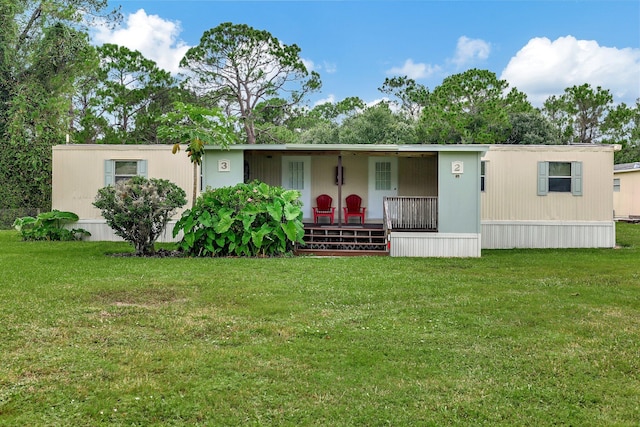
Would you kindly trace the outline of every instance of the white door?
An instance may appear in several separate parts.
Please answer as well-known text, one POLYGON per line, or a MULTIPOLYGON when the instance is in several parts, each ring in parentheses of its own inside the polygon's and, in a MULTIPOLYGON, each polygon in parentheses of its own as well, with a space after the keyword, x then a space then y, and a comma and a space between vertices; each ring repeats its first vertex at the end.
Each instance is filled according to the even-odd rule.
POLYGON ((301 200, 303 204, 303 215, 305 219, 311 218, 311 185, 310 178, 311 160, 309 156, 282 156, 282 187, 286 189, 294 189, 300 191, 301 195, 301 200))
POLYGON ((397 157, 369 157, 368 174, 368 203, 366 217, 374 219, 383 219, 383 198, 386 196, 396 196, 398 184, 398 173, 397 169, 398 161, 397 157))

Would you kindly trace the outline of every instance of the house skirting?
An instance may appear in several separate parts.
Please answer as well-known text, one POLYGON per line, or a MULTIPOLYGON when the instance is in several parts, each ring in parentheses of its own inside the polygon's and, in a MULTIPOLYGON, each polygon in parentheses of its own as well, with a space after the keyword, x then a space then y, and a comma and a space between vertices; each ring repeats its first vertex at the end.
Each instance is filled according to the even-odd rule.
POLYGON ((539 248, 611 248, 615 246, 615 221, 577 221, 572 222, 566 221, 482 221, 482 249, 539 248))
POLYGON ((392 231, 390 235, 390 256, 403 257, 480 257, 481 253, 481 235, 473 233, 448 233, 426 232, 400 232, 392 231))
MULTIPOLYGON (((68 224, 67 228, 81 228, 90 232, 91 236, 83 238, 83 240, 90 241, 124 241, 121 237, 117 236, 111 228, 107 224, 105 219, 82 219, 72 224, 68 224)), ((167 225, 163 233, 157 240, 157 242, 178 242, 182 237, 182 231, 175 239, 172 235, 173 229, 177 221, 175 220, 170 220, 167 225)))

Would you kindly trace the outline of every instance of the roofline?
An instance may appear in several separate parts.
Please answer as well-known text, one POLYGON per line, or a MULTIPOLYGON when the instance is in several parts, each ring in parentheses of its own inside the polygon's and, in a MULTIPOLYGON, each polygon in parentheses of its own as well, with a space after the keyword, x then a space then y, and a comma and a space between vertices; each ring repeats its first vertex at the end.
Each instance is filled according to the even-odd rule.
MULTIPOLYGON (((476 152, 484 154, 489 151, 553 151, 557 152, 584 151, 601 151, 612 152, 621 150, 621 146, 617 144, 608 145, 600 144, 568 145, 531 145, 509 144, 380 144, 238 144, 232 144, 227 148, 232 151, 237 151, 324 152, 353 152, 406 153, 451 152, 476 152)), ((140 150, 171 150, 172 144, 61 144, 53 146, 53 150, 108 150, 117 151, 140 150)), ((225 150, 217 145, 205 145, 205 150, 225 150)))
POLYGON ((492 151, 551 151, 559 152, 582 151, 597 151, 616 152, 621 150, 621 144, 581 144, 559 145, 541 145, 513 144, 491 144, 489 150, 492 151))
POLYGON ((640 162, 635 162, 633 163, 620 164, 614 165, 614 173, 640 172, 640 162))
MULTIPOLYGON (((231 151, 288 151, 295 152, 299 151, 336 152, 376 152, 397 153, 444 152, 477 152, 484 153, 489 150, 489 145, 473 144, 407 144, 403 145, 389 144, 272 144, 234 144, 227 147, 231 151)), ((207 150, 221 150, 220 146, 209 145, 204 147, 207 150)))

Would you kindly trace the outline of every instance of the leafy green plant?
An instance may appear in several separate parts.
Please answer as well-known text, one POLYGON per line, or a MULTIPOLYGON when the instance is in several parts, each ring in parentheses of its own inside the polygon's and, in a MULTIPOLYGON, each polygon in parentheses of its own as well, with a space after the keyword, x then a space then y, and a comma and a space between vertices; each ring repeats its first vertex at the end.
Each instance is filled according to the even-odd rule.
POLYGON ((300 196, 297 190, 286 190, 280 187, 273 187, 261 182, 255 181, 248 184, 239 184, 235 186, 205 191, 198 199, 193 209, 186 211, 174 228, 174 237, 182 230, 184 235, 180 245, 187 254, 195 256, 268 256, 281 255, 291 251, 295 243, 301 243, 304 232, 300 196))
POLYGON ((39 214, 35 217, 27 216, 16 219, 13 224, 14 228, 21 233, 23 240, 51 240, 62 241, 79 240, 83 237, 92 235, 88 231, 81 228, 68 229, 64 227, 65 224, 78 221, 79 217, 74 213, 66 211, 52 210, 52 211, 39 214))
POLYGON ((164 230, 171 216, 175 214, 176 209, 186 204, 185 191, 175 184, 167 180, 136 176, 130 179, 100 189, 93 205, 100 209, 109 226, 113 229, 116 234, 134 246, 137 255, 151 255, 155 252, 154 243, 164 230))

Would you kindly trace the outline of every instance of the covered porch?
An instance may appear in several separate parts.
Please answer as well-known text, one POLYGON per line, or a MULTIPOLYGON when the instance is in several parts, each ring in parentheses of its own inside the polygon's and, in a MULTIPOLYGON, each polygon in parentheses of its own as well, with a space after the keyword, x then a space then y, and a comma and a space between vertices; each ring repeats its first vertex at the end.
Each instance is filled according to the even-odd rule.
MULTIPOLYGON (((205 185, 219 186, 225 179, 225 173, 219 170, 210 170, 220 162, 233 165, 243 164, 242 179, 246 182, 259 180, 268 184, 300 191, 303 207, 303 220, 306 225, 305 240, 307 248, 300 247, 301 251, 313 250, 317 252, 343 250, 352 252, 359 249, 396 256, 480 256, 480 159, 488 147, 477 145, 296 145, 264 146, 231 146, 229 151, 210 151, 205 158, 203 176, 205 185), (360 197, 366 210, 362 219, 346 221, 343 211, 348 197, 355 194, 360 197), (314 218, 313 208, 318 206, 318 196, 328 196, 332 199, 333 218, 314 218)), ((237 167, 227 178, 238 175, 237 167)))

